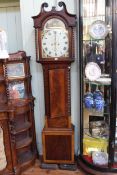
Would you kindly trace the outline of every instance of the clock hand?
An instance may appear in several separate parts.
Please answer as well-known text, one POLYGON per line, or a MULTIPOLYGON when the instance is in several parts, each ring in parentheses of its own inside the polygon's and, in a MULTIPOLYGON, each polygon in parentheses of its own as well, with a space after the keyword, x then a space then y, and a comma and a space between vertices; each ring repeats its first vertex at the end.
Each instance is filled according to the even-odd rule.
POLYGON ((54 34, 55 38, 55 42, 54 45, 55 47, 54 49, 55 53, 55 57, 56 55, 56 31, 54 32, 55 36, 54 34))

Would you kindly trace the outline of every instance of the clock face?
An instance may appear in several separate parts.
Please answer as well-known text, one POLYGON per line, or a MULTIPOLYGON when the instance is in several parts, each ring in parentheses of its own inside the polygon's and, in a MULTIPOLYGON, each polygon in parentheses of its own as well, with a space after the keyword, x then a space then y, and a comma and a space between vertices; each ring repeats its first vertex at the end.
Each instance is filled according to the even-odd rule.
POLYGON ((56 57, 67 56, 68 52, 69 44, 67 32, 63 30, 59 29, 53 29, 51 30, 50 30, 46 32, 45 33, 42 39, 42 47, 45 54, 50 57, 56 57))

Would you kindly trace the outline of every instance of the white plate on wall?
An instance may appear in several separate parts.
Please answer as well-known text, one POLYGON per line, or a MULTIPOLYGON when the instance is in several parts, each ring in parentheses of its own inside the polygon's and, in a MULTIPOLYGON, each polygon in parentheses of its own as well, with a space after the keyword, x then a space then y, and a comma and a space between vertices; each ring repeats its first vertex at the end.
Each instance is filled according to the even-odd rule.
POLYGON ((104 21, 100 20, 96 20, 98 21, 95 21, 90 25, 89 30, 89 34, 92 38, 97 39, 104 39, 107 35, 109 31, 107 27, 107 26, 104 21))

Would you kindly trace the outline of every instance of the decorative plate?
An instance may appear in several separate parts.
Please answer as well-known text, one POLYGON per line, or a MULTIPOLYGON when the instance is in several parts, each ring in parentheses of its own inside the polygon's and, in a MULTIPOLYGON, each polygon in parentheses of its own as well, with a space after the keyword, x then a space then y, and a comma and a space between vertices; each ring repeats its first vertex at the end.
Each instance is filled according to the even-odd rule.
POLYGON ((99 165, 107 165, 108 163, 108 154, 106 152, 96 151, 98 152, 94 151, 92 154, 93 163, 99 165))
POLYGON ((94 81, 98 79, 99 77, 100 79, 101 74, 101 70, 97 63, 91 62, 87 63, 87 64, 85 68, 85 74, 87 78, 91 81, 94 81))
POLYGON ((109 31, 104 21, 98 20, 96 21, 95 21, 90 25, 89 29, 89 33, 92 38, 97 39, 104 39, 107 35, 109 31))

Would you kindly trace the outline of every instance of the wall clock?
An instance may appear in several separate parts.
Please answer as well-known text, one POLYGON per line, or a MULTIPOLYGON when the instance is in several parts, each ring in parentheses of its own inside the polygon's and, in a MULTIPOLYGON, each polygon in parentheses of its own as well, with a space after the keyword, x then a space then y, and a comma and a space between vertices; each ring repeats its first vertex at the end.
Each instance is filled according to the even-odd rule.
POLYGON ((39 15, 33 17, 34 23, 35 32, 36 48, 36 61, 42 64, 44 77, 45 104, 45 126, 42 133, 43 145, 43 154, 44 162, 49 163, 74 163, 74 128, 71 122, 71 107, 70 102, 71 104, 70 83, 70 68, 71 64, 74 60, 74 38, 76 23, 76 15, 70 14, 68 13, 65 5, 62 1, 57 4, 63 9, 58 12, 54 6, 51 11, 46 11, 46 7, 48 7, 47 3, 42 4, 41 11, 39 15))

